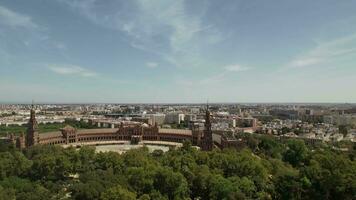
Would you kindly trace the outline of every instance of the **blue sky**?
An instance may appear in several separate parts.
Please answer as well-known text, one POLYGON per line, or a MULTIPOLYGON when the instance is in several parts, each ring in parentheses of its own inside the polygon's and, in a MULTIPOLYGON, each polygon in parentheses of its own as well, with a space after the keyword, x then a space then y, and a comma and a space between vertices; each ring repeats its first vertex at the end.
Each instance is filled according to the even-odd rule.
POLYGON ((356 1, 352 0, 274 0, 270 1, 256 0, 195 0, 53 0, 49 1, 37 0, 1 0, 0 5, 0 102, 30 102, 33 98, 38 102, 112 102, 143 103, 206 102, 207 98, 211 102, 356 102, 356 1))

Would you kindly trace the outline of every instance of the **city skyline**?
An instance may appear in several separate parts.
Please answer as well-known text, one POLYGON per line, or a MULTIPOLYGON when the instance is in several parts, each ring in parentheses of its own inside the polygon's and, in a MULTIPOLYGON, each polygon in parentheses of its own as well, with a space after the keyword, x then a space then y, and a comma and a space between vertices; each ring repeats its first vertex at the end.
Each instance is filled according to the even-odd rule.
POLYGON ((356 26, 356 2, 324 0, 308 1, 231 1, 217 2, 212 0, 190 1, 183 0, 173 1, 162 0, 154 1, 137 0, 133 1, 60 0, 52 1, 31 1, 5 0, 0 3, 0 102, 11 102, 27 103, 33 100, 45 103, 204 103, 208 99, 210 103, 245 102, 261 103, 265 102, 356 103, 356 95, 353 91, 356 84, 356 26))

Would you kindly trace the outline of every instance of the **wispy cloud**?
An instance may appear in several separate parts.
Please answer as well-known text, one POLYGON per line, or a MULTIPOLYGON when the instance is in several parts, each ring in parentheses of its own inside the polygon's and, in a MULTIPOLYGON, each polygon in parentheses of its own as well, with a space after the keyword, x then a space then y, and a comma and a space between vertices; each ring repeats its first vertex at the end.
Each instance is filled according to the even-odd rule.
POLYGON ((222 72, 214 75, 210 77, 204 79, 199 82, 202 84, 215 83, 223 81, 228 77, 226 76, 236 73, 238 73, 248 71, 253 69, 250 67, 242 66, 239 64, 231 64, 233 65, 228 65, 224 67, 222 72))
POLYGON ((19 62, 21 62, 24 57, 28 64, 28 57, 34 58, 28 54, 42 54, 41 56, 48 54, 50 52, 55 52, 56 54, 63 53, 66 49, 66 45, 62 42, 52 38, 48 27, 41 24, 36 23, 32 17, 23 13, 21 13, 16 10, 0 5, 0 64, 9 64, 19 62))
POLYGON ((304 58, 301 58, 294 60, 290 62, 289 66, 297 68, 299 67, 303 67, 317 64, 321 62, 322 62, 324 61, 320 58, 308 57, 304 58))
POLYGON ((86 77, 92 77, 97 76, 97 73, 94 72, 79 66, 73 65, 52 65, 48 66, 48 69, 51 70, 51 71, 61 75, 72 75, 86 77))
POLYGON ((15 12, 5 7, 1 6, 0 7, 0 24, 2 24, 13 27, 32 28, 38 28, 39 26, 35 23, 32 21, 31 17, 15 12))
POLYGON ((188 11, 186 6, 187 0, 161 0, 151 1, 143 0, 121 1, 114 1, 105 5, 96 0, 79 0, 75 1, 65 0, 57 0, 65 3, 76 10, 84 16, 95 23, 102 26, 120 31, 124 33, 128 36, 128 43, 134 48, 156 54, 166 61, 177 66, 190 66, 195 65, 204 61, 201 54, 205 46, 210 44, 214 44, 222 40, 222 36, 216 27, 212 24, 208 24, 204 23, 202 18, 204 17, 206 10, 205 4, 193 12, 188 11), (102 9, 103 6, 107 6, 107 9, 102 9))
POLYGON ((189 86, 198 85, 203 86, 215 84, 220 83, 230 78, 229 76, 239 74, 237 73, 242 73, 251 70, 253 70, 253 68, 244 66, 242 66, 239 64, 231 64, 233 65, 229 65, 222 67, 222 71, 219 72, 212 75, 199 80, 181 80, 176 81, 177 84, 182 85, 189 86))
POLYGON ((158 63, 154 62, 147 62, 146 65, 148 68, 157 68, 158 67, 158 63))
POLYGON ((356 54, 356 34, 348 36, 339 38, 326 42, 318 42, 315 48, 310 50, 304 54, 291 61, 288 65, 288 67, 295 68, 306 67, 315 65, 330 61, 334 59, 339 57, 352 55, 356 54))
POLYGON ((234 72, 239 72, 251 70, 251 68, 249 67, 242 66, 238 64, 233 64, 235 65, 229 65, 225 66, 225 70, 227 71, 234 72))

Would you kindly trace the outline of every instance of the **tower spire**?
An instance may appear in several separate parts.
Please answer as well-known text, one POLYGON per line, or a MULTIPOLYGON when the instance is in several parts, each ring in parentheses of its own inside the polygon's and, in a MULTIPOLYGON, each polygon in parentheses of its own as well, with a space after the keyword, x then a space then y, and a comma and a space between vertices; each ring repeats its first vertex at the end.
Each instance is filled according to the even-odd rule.
POLYGON ((39 138, 38 129, 38 125, 35 114, 34 106, 34 102, 32 99, 32 103, 30 113, 30 118, 28 124, 26 135, 26 137, 25 141, 26 147, 29 147, 34 145, 38 143, 39 138))
POLYGON ((211 115, 209 109, 209 105, 207 101, 207 104, 205 116, 205 128, 204 133, 203 144, 202 149, 206 151, 211 151, 213 148, 213 140, 212 135, 211 122, 211 118, 210 120, 211 115))

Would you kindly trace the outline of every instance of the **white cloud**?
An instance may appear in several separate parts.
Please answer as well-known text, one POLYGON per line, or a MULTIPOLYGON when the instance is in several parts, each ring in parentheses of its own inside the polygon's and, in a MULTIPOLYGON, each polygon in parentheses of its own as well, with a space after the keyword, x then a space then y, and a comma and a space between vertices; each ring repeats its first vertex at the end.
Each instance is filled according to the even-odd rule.
POLYGON ((238 64, 233 64, 235 65, 231 65, 225 66, 225 70, 227 71, 234 72, 239 72, 251 70, 251 68, 242 66, 238 64))
POLYGON ((242 72, 251 70, 252 68, 239 65, 240 64, 234 64, 232 65, 228 65, 223 68, 224 70, 223 72, 219 73, 207 78, 200 81, 201 84, 215 83, 223 81, 227 78, 225 77, 232 73, 242 72))
POLYGON ((31 17, 15 12, 5 7, 1 6, 0 7, 0 24, 4 24, 5 25, 14 27, 31 28, 38 28, 38 25, 36 24, 32 21, 31 17))
POLYGON ((55 42, 57 41, 53 42, 54 47, 58 49, 67 49, 67 47, 64 43, 60 42, 55 42))
POLYGON ((85 77, 90 77, 97 76, 97 73, 94 72, 86 69, 82 67, 74 65, 52 65, 48 66, 48 69, 58 74, 63 75, 73 75, 85 77))
POLYGON ((206 45, 218 43, 222 38, 220 32, 211 24, 207 24, 203 23, 203 17, 206 11, 206 3, 193 12, 188 12, 186 4, 190 2, 183 0, 157 0, 153 1, 143 0, 121 1, 113 1, 104 5, 97 0, 79 0, 75 1, 67 0, 57 0, 65 3, 96 24, 123 32, 128 36, 128 42, 134 48, 156 54, 168 62, 177 66, 192 66, 203 62, 202 52, 206 45))
POLYGON ((158 67, 158 63, 154 62, 147 62, 146 65, 148 68, 157 68, 158 67))
POLYGON ((322 62, 324 61, 320 58, 315 58, 311 57, 309 58, 303 58, 295 60, 294 60, 289 64, 291 67, 295 67, 295 68, 299 67, 303 67, 317 64, 322 62))
POLYGON ((238 64, 234 64, 232 65, 228 65, 222 68, 223 69, 221 72, 213 74, 213 75, 203 78, 199 80, 183 80, 175 81, 180 85, 185 85, 190 86, 197 85, 201 86, 214 85, 222 82, 228 79, 229 77, 229 75, 236 74, 236 73, 248 71, 253 69, 254 68, 242 66, 238 64))
POLYGON ((326 42, 318 42, 315 47, 304 54, 291 61, 288 65, 288 67, 297 68, 311 66, 327 62, 332 60, 338 58, 345 56, 354 56, 356 53, 356 34, 348 36, 339 38, 326 42))

